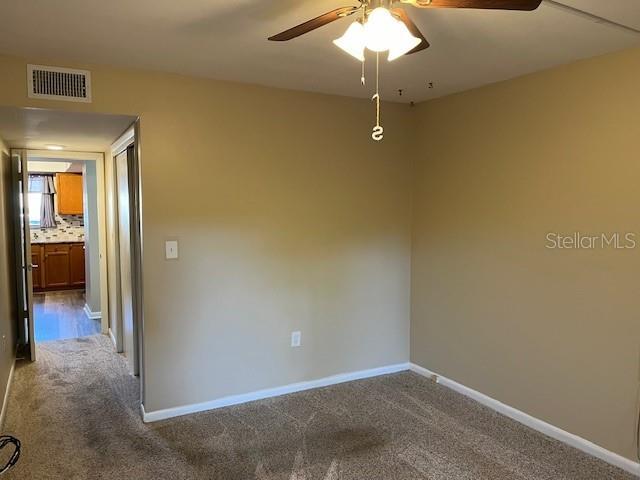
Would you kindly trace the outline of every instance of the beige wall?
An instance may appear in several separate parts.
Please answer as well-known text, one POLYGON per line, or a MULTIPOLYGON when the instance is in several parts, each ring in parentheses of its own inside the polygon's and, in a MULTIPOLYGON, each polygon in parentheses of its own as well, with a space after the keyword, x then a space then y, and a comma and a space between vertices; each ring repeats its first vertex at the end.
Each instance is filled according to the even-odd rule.
POLYGON ((545 248, 547 232, 571 233, 636 232, 640 243, 640 49, 636 49, 586 61, 423 104, 416 113, 420 137, 414 216, 412 288, 411 360, 633 460, 640 343, 639 293, 640 247, 632 250, 553 250, 545 248))
POLYGON ((1 138, 0 141, 0 405, 5 394, 10 373, 15 357, 16 333, 16 303, 13 237, 13 225, 11 187, 11 173, 9 152, 1 138))
MULTIPOLYGON (((142 152, 146 410, 152 411, 324 376, 408 361, 409 349, 410 211, 409 133, 406 121, 407 106, 390 105, 385 108, 386 140, 379 146, 369 138, 374 111, 369 101, 271 89, 176 76, 88 66, 92 71, 94 103, 90 105, 28 100, 26 96, 25 60, 0 56, 0 105, 32 106, 141 115, 142 152), (176 237, 180 242, 180 260, 171 262, 164 261, 164 239, 176 237), (295 350, 289 347, 291 330, 303 331, 303 347, 295 350)), ((28 59, 34 63, 68 65, 45 59, 28 59)))
MULTIPOLYGON (((405 361, 408 357, 410 266, 412 256, 411 360, 633 459, 634 413, 638 374, 640 321, 636 318, 640 251, 563 251, 545 249, 546 233, 640 231, 638 173, 639 50, 631 50, 423 104, 411 112, 402 105, 385 105, 386 140, 378 146, 368 139, 372 111, 370 102, 159 74, 92 67, 95 103, 88 105, 27 100, 24 85, 25 60, 0 56, 0 105, 33 106, 141 115, 144 242, 146 409, 151 411, 343 372, 405 361), (181 258, 175 262, 164 261, 164 239, 179 238, 181 258), (419 159, 415 172, 414 231, 411 251, 412 157, 419 159), (303 349, 288 347, 291 330, 303 330, 303 349)), ((29 59, 34 63, 68 65, 45 59, 29 59)))

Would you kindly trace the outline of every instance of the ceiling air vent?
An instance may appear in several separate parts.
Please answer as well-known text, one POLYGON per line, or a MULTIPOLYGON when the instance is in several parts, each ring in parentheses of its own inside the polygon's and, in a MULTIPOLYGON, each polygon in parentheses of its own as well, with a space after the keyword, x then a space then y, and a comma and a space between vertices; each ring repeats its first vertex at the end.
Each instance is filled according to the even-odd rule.
POLYGON ((28 94, 29 98, 33 98, 91 103, 91 77, 89 71, 37 65, 27 65, 27 74, 28 94))

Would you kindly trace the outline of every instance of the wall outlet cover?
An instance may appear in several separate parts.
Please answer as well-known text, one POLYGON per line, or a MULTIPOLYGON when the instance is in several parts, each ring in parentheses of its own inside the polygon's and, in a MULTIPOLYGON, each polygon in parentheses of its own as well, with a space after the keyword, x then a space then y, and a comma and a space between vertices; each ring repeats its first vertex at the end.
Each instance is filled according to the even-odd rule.
POLYGON ((300 347, 301 345, 301 332, 299 331, 295 331, 291 333, 291 346, 294 347, 300 347))

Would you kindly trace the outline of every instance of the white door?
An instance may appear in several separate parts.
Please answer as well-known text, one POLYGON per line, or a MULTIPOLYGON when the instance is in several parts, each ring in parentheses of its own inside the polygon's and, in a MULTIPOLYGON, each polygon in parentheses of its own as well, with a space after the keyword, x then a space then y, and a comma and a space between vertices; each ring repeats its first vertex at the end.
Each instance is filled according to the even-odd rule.
POLYGON ((15 237, 14 241, 16 264, 16 275, 18 299, 18 310, 19 318, 18 331, 19 343, 28 347, 27 354, 32 362, 36 360, 36 351, 34 329, 33 302, 32 263, 28 200, 28 191, 27 150, 11 150, 12 172, 13 176, 14 206, 13 210, 15 219, 14 226, 15 237))
POLYGON ((137 338, 134 314, 132 264, 132 243, 131 226, 132 222, 131 209, 131 188, 129 170, 133 160, 133 146, 116 156, 116 166, 118 206, 119 247, 120 275, 121 309, 123 348, 123 353, 127 359, 130 372, 135 375, 139 374, 137 353, 137 338))

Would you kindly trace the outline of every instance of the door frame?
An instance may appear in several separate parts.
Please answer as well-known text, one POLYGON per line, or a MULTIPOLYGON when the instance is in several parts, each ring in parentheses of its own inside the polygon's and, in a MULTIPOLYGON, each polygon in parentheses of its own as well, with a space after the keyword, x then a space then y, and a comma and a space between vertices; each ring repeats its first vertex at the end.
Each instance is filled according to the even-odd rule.
POLYGON ((130 210, 132 214, 131 231, 132 238, 131 261, 133 306, 135 335, 137 352, 135 356, 137 360, 141 392, 141 402, 144 403, 144 333, 143 286, 142 266, 143 262, 141 161, 140 120, 139 118, 112 144, 110 152, 109 166, 106 170, 107 174, 108 195, 110 199, 109 212, 110 234, 114 259, 110 258, 111 270, 114 276, 116 292, 112 292, 115 297, 119 307, 116 312, 112 311, 110 317, 117 324, 117 331, 115 335, 110 331, 112 340, 120 353, 123 348, 123 342, 122 333, 123 329, 120 300, 119 241, 118 223, 116 219, 118 208, 118 200, 115 173, 115 157, 127 149, 130 145, 134 145, 134 157, 129 173, 130 183, 133 187, 130 192, 130 210))
POLYGON ((99 264, 100 274, 100 286, 101 330, 103 334, 109 334, 109 303, 107 253, 107 233, 106 212, 105 189, 105 163, 104 154, 93 152, 67 151, 54 151, 46 150, 26 149, 27 155, 27 160, 47 158, 59 160, 72 160, 89 162, 90 161, 95 162, 96 167, 99 241, 99 252, 100 260, 99 264))
POLYGON ((18 332, 19 342, 28 343, 29 348, 27 353, 30 361, 36 361, 35 334, 33 308, 33 295, 32 262, 28 191, 28 157, 27 150, 22 148, 10 148, 11 176, 12 180, 11 185, 13 201, 14 242, 16 284, 16 296, 18 315, 18 332), (22 189, 17 187, 22 181, 22 189), (22 206, 19 202, 22 197, 22 206))

